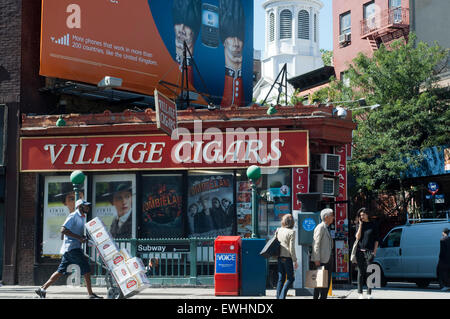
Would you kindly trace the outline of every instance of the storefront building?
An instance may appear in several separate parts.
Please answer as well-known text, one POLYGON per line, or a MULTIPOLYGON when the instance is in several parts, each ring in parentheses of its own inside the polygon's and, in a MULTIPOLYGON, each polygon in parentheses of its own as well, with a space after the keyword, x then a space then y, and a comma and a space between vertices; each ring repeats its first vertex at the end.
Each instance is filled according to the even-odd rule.
POLYGON ((219 235, 237 235, 251 237, 251 195, 246 170, 250 165, 259 165, 263 170, 263 176, 257 187, 261 196, 259 208, 259 234, 263 239, 271 236, 280 224, 281 216, 301 208, 295 195, 300 192, 321 192, 336 210, 336 222, 335 235, 338 261, 337 278, 348 278, 348 258, 346 206, 346 167, 347 149, 354 126, 350 116, 345 119, 333 117, 332 108, 321 105, 309 106, 280 107, 277 114, 268 117, 265 108, 256 106, 245 108, 232 108, 214 111, 190 109, 178 112, 178 136, 169 136, 156 127, 156 113, 149 108, 144 112, 131 112, 65 116, 66 126, 56 127, 57 116, 23 116, 20 134, 20 157, 19 232, 17 272, 19 284, 41 284, 57 267, 61 243, 59 228, 73 205, 74 195, 69 176, 73 170, 82 170, 87 177, 79 195, 93 203, 90 217, 101 217, 115 238, 169 238, 215 237, 219 235), (320 167, 321 158, 319 154, 338 155, 337 167, 320 167))
POLYGON ((408 208, 409 218, 414 219, 435 219, 450 218, 450 145, 441 145, 428 148, 423 151, 424 158, 418 166, 408 170, 405 175, 406 181, 413 191, 410 193, 411 199, 410 204, 408 208))

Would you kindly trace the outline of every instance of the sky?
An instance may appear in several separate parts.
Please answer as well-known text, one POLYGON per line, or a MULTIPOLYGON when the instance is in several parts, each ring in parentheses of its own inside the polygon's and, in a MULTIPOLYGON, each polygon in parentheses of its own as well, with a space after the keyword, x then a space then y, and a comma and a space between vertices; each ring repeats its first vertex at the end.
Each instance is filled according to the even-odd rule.
MULTIPOLYGON (((333 43, 332 38, 332 0, 322 0, 324 6, 320 12, 319 38, 320 42, 320 49, 332 50, 333 43)), ((263 53, 265 44, 265 36, 264 32, 265 28, 265 12, 262 5, 266 0, 254 0, 254 49, 259 50, 263 53)))

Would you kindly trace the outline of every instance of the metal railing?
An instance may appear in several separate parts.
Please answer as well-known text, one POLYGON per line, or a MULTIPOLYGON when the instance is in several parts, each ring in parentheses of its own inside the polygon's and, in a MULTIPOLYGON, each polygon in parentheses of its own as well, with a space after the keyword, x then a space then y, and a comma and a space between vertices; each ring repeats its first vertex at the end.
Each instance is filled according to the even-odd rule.
MULTIPOLYGON (((130 252, 131 256, 139 257, 143 262, 145 266, 149 265, 151 259, 153 265, 148 274, 149 279, 152 284, 168 286, 175 285, 207 285, 209 286, 214 284, 214 242, 215 238, 179 238, 175 239, 162 238, 158 239, 114 239, 119 248, 125 248, 130 252), (156 249, 144 249, 148 247, 158 248, 156 249)), ((93 277, 101 282, 107 271, 97 250, 93 247, 87 250, 94 268, 93 277)))
POLYGON ((410 218, 408 213, 407 215, 407 219, 406 224, 415 224, 427 222, 450 222, 450 212, 443 212, 445 213, 444 216, 428 218, 418 217, 420 218, 410 218))
POLYGON ((381 29, 386 27, 400 25, 410 25, 409 12, 409 8, 402 8, 391 8, 384 11, 379 14, 374 15, 363 20, 361 20, 361 35, 362 37, 370 33, 381 29))

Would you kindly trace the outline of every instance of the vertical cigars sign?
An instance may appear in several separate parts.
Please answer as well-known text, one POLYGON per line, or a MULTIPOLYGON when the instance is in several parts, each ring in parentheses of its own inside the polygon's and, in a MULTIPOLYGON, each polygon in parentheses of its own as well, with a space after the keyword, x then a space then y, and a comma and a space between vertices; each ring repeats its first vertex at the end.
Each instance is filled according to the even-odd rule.
POLYGON ((336 154, 340 155, 339 172, 335 173, 339 178, 339 191, 336 200, 338 202, 335 207, 335 232, 336 264, 336 271, 334 274, 336 280, 349 280, 349 259, 348 236, 348 217, 347 212, 348 208, 348 204, 342 202, 347 201, 347 148, 351 145, 344 145, 336 148, 336 154))
POLYGON ((157 128, 171 136, 173 131, 177 130, 177 110, 175 102, 171 100, 157 90, 154 91, 155 101, 156 116, 157 128))
POLYGON ((292 169, 292 187, 293 191, 292 202, 292 209, 295 210, 301 210, 301 203, 297 198, 296 194, 301 193, 308 193, 309 172, 309 168, 307 167, 298 167, 292 169))

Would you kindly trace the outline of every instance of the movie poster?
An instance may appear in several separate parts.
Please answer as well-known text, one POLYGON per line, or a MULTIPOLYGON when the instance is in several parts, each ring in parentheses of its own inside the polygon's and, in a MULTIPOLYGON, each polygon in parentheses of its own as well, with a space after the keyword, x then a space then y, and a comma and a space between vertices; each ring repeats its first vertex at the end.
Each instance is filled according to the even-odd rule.
POLYGON ((183 237, 182 208, 182 174, 177 175, 143 175, 142 180, 142 186, 143 198, 141 220, 141 225, 140 238, 178 238, 183 237))
POLYGON ((237 229, 238 235, 244 238, 250 238, 252 233, 252 223, 251 192, 250 181, 237 181, 237 225, 238 225, 237 229))
POLYGON ((215 237, 221 235, 231 235, 234 217, 233 184, 233 175, 190 175, 188 185, 188 218, 190 234, 189 237, 215 237))
POLYGON ((135 206, 136 201, 135 197, 136 193, 135 179, 135 175, 127 174, 129 175, 102 175, 94 176, 93 189, 93 201, 92 218, 99 217, 108 229, 113 238, 135 238, 135 220, 136 210, 135 206))
MULTIPOLYGON (((70 213, 75 211, 75 193, 71 182, 69 176, 46 176, 45 181, 43 223, 43 239, 42 254, 45 256, 59 255, 61 246, 63 242, 60 230, 66 219, 70 213)), ((86 188, 86 181, 85 184, 79 191, 79 197, 84 199, 84 191, 86 188)))
POLYGON ((292 213, 291 208, 291 178, 289 169, 281 169, 276 172, 278 173, 272 174, 267 176, 267 184, 269 192, 269 201, 273 203, 273 213, 268 212, 268 237, 273 236, 277 228, 281 226, 281 220, 284 215, 292 213))

